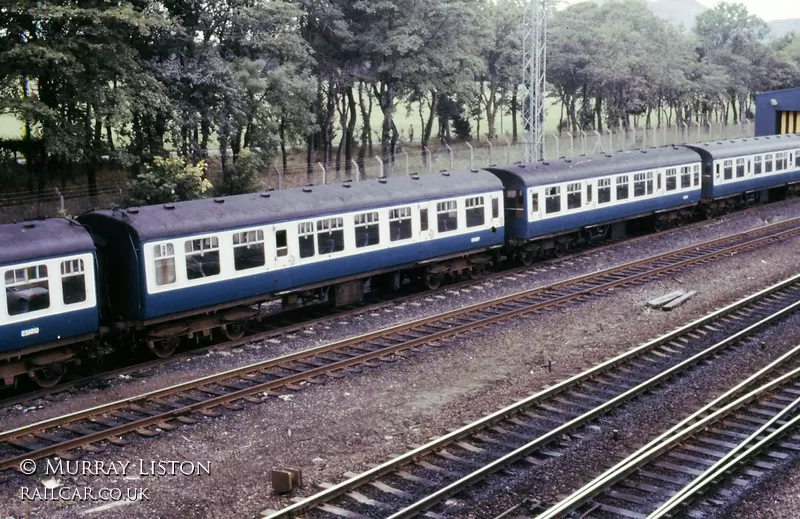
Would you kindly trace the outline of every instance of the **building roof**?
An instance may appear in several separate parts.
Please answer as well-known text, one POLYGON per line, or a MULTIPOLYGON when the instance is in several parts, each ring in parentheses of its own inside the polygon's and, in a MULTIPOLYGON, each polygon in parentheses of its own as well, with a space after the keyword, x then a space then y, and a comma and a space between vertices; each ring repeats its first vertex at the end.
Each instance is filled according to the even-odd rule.
POLYGON ((691 163, 701 161, 697 154, 683 147, 664 147, 602 155, 579 156, 574 158, 514 165, 499 168, 491 167, 486 169, 502 176, 512 176, 518 178, 527 186, 547 185, 557 183, 582 180, 628 172, 634 172, 691 163))
POLYGON ((800 149, 800 134, 786 134, 780 135, 766 136, 742 139, 708 142, 687 146, 690 148, 709 155, 713 160, 764 153, 797 149, 800 149))
POLYGON ((238 228, 368 209, 482 192, 503 190, 499 178, 484 170, 473 170, 365 180, 358 182, 327 185, 181 202, 110 211, 97 211, 83 215, 78 219, 88 223, 99 216, 116 220, 129 226, 142 241, 195 234, 218 230, 238 228))
POLYGON ((791 95, 796 95, 800 94, 800 87, 794 87, 792 88, 775 90, 759 92, 754 95, 758 96, 756 97, 769 95, 773 97, 777 95, 784 95, 782 94, 791 95))
POLYGON ((0 264, 9 264, 91 251, 95 248, 91 237, 88 231, 76 221, 60 218, 56 218, 10 224, 0 225, 0 264))

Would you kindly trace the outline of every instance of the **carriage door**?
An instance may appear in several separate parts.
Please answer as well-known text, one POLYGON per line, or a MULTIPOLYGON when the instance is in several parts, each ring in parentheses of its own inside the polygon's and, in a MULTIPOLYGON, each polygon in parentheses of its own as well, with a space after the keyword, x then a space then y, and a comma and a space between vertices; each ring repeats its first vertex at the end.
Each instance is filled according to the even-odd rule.
POLYGON ((270 229, 271 238, 270 242, 272 254, 270 259, 274 262, 274 269, 283 269, 291 266, 296 263, 296 248, 291 247, 291 240, 294 235, 291 231, 288 226, 271 226, 270 229))
POLYGON ((426 241, 432 239, 433 234, 432 230, 432 217, 430 209, 430 203, 418 204, 419 218, 419 242, 426 241))
POLYGON ((528 190, 528 198, 529 202, 528 207, 528 221, 538 221, 541 217, 541 199, 538 186, 528 190))
POLYGON ((586 181, 586 188, 585 186, 586 192, 585 207, 588 209, 595 207, 594 200, 594 187, 592 181, 586 181))

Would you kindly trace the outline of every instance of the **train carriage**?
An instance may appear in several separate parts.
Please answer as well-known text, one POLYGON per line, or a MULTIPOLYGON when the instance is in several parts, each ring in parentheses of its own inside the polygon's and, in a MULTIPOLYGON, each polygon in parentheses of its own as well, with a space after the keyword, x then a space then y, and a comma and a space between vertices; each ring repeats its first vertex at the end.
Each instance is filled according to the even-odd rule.
POLYGON ((788 134, 777 136, 711 142, 686 146, 698 153, 703 158, 703 190, 704 206, 709 215, 729 210, 751 198, 755 201, 761 198, 761 194, 773 189, 783 189, 800 194, 800 134, 788 134))
POLYGON ((61 377, 62 363, 76 357, 79 350, 78 345, 95 339, 99 325, 96 294, 95 265, 95 248, 89 232, 75 221, 64 219, 48 219, 0 226, 0 271, 4 284, 4 297, 0 298, 0 378, 8 385, 13 384, 15 377, 26 373, 43 385, 54 384, 61 377))
POLYGON ((251 304, 280 296, 291 302, 289 295, 324 289, 341 304, 361 298, 364 279, 405 271, 422 272, 435 282, 444 272, 471 270, 478 255, 503 246, 502 183, 487 171, 475 170, 310 187, 110 211, 95 211, 78 217, 97 236, 109 312, 126 327, 146 331, 149 345, 168 354, 175 344, 164 340, 221 327, 227 334, 239 333, 239 324, 255 312, 251 304))
POLYGON ((669 147, 605 155, 583 156, 577 158, 533 164, 522 164, 501 168, 487 168, 502 180, 506 189, 505 200, 507 242, 517 249, 524 263, 531 261, 537 252, 549 249, 558 249, 593 234, 607 235, 612 224, 654 214, 657 227, 670 221, 689 219, 701 197, 700 174, 701 163, 697 154, 682 147, 669 147))

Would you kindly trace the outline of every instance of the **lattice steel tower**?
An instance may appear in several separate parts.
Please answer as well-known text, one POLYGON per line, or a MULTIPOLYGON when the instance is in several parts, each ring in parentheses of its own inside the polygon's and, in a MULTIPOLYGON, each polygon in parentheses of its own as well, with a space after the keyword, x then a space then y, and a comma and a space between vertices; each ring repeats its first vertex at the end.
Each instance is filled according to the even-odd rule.
POLYGON ((525 90, 523 100, 523 127, 527 129, 529 143, 525 148, 525 162, 533 162, 543 159, 544 147, 545 86, 546 76, 546 36, 547 0, 530 0, 529 6, 525 10, 523 17, 523 86, 525 90))

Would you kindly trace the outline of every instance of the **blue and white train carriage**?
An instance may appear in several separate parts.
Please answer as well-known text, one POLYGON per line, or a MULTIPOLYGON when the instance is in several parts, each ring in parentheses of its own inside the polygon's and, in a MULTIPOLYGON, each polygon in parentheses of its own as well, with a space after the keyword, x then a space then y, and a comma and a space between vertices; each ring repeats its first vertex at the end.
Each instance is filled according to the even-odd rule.
POLYGON ((571 159, 488 169, 501 179, 506 188, 505 199, 506 231, 508 244, 515 248, 523 263, 528 264, 540 253, 547 250, 559 251, 573 244, 583 242, 595 236, 607 236, 615 223, 652 215, 656 228, 670 222, 689 220, 701 198, 701 160, 696 153, 681 146, 603 155, 587 156, 571 159))
POLYGON ((791 193, 800 194, 800 134, 788 134, 776 136, 713 142, 687 146, 700 154, 704 165, 703 205, 707 216, 730 210, 750 199, 758 201, 771 190, 785 190, 791 193))
POLYGON ((28 374, 43 386, 55 384, 61 376, 63 363, 76 359, 82 344, 95 340, 99 324, 96 295, 95 266, 95 248, 88 231, 75 221, 64 219, 48 219, 17 224, 0 225, 0 273, 4 282, 5 297, 0 298, 0 379, 7 385, 12 384, 18 375, 28 374))
POLYGON ((446 273, 475 273, 503 244, 502 185, 499 179, 486 171, 475 170, 292 189, 121 210, 92 212, 78 217, 95 234, 108 292, 105 306, 126 328, 144 332, 146 342, 159 354, 170 354, 176 338, 221 328, 231 338, 243 333, 240 323, 258 311, 251 305, 277 296, 290 303, 297 294, 305 295, 324 290, 340 305, 362 298, 365 280, 381 278, 397 286, 401 273, 423 279, 430 287, 438 284, 446 273))

